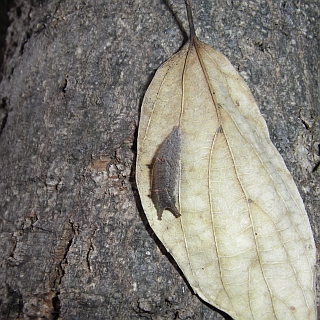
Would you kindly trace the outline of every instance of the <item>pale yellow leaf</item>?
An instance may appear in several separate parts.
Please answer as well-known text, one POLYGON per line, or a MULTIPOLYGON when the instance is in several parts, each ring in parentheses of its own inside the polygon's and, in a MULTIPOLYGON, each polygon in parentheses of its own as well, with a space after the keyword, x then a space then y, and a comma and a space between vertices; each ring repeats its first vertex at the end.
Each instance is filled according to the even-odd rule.
POLYGON ((158 237, 177 262, 195 292, 204 300, 229 314, 235 319, 316 320, 314 279, 315 245, 307 215, 297 188, 280 155, 270 140, 266 124, 247 85, 225 56, 195 38, 169 60, 160 67, 148 89, 143 102, 139 127, 136 179, 142 204, 150 225, 158 237), (167 187, 175 192, 175 206, 182 216, 173 215, 173 210, 164 210, 161 221, 151 189, 153 176, 152 167, 157 158, 163 157, 161 147, 166 139, 171 136, 178 126, 181 142, 176 155, 174 146, 168 150, 179 158, 176 176, 166 180, 167 187))

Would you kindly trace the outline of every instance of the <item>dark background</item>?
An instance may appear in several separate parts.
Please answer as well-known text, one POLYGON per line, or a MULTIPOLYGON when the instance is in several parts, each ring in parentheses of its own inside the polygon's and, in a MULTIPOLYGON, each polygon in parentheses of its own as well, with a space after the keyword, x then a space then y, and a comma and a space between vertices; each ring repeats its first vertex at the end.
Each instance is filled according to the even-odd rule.
MULTIPOLYGON (((141 207, 134 180, 137 130, 141 101, 156 69, 179 49, 186 40, 187 20, 183 1, 139 0, 112 1, 94 0, 50 0, 44 1, 1 1, 1 60, 4 56, 0 88, 0 319, 222 319, 222 315, 196 297, 170 257, 152 234, 141 207), (6 29, 7 47, 3 50, 6 29), (9 19, 5 12, 10 8, 9 19)), ((318 247, 319 241, 319 147, 320 143, 319 108, 319 63, 319 0, 288 1, 278 0, 237 1, 233 0, 193 0, 193 8, 196 31, 200 39, 224 53, 249 85, 268 125, 271 139, 283 157, 297 185, 305 204, 318 247)))

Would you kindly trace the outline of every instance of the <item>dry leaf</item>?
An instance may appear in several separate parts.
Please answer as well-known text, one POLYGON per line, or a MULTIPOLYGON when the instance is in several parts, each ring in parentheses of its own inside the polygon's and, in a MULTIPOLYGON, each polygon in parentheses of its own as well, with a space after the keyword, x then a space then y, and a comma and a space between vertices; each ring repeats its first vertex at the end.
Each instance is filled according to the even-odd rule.
POLYGON ((297 188, 280 155, 270 140, 266 124, 247 85, 225 56, 198 40, 191 24, 191 39, 180 51, 160 67, 148 89, 143 102, 138 135, 137 183, 143 207, 151 227, 178 264, 195 292, 204 300, 227 313, 235 319, 284 319, 316 319, 314 278, 315 246, 307 215, 297 188))

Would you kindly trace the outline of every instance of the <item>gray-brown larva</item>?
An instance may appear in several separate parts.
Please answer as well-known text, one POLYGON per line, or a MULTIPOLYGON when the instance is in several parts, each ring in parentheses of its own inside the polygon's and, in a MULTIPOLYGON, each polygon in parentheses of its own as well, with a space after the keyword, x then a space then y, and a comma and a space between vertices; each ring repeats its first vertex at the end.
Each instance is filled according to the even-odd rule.
POLYGON ((159 148, 155 156, 152 167, 151 190, 151 197, 157 210, 158 219, 161 220, 163 211, 168 208, 173 213, 175 217, 179 217, 180 213, 176 206, 176 202, 177 190, 180 167, 181 139, 181 132, 180 127, 175 127, 168 137, 164 141, 159 148))

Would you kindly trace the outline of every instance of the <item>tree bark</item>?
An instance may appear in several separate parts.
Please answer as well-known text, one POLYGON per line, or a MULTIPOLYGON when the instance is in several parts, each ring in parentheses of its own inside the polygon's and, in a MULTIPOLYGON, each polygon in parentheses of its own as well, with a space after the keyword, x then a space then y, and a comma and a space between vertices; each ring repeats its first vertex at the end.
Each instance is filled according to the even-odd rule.
MULTIPOLYGON (((140 105, 146 89, 156 69, 182 46, 186 38, 187 23, 184 2, 128 0, 123 1, 19 0, 10 12, 12 22, 7 32, 7 42, 2 81, 0 85, 0 196, 0 247, 0 319, 216 319, 229 318, 203 302, 195 296, 172 259, 154 236, 148 225, 139 201, 134 178, 135 171, 136 139, 140 105)), ((224 53, 248 83, 268 124, 271 138, 283 157, 297 184, 307 209, 317 243, 319 243, 319 207, 320 120, 318 79, 319 71, 319 13, 318 0, 306 0, 295 2, 271 0, 247 1, 193 0, 193 8, 196 31, 200 39, 224 53)))

